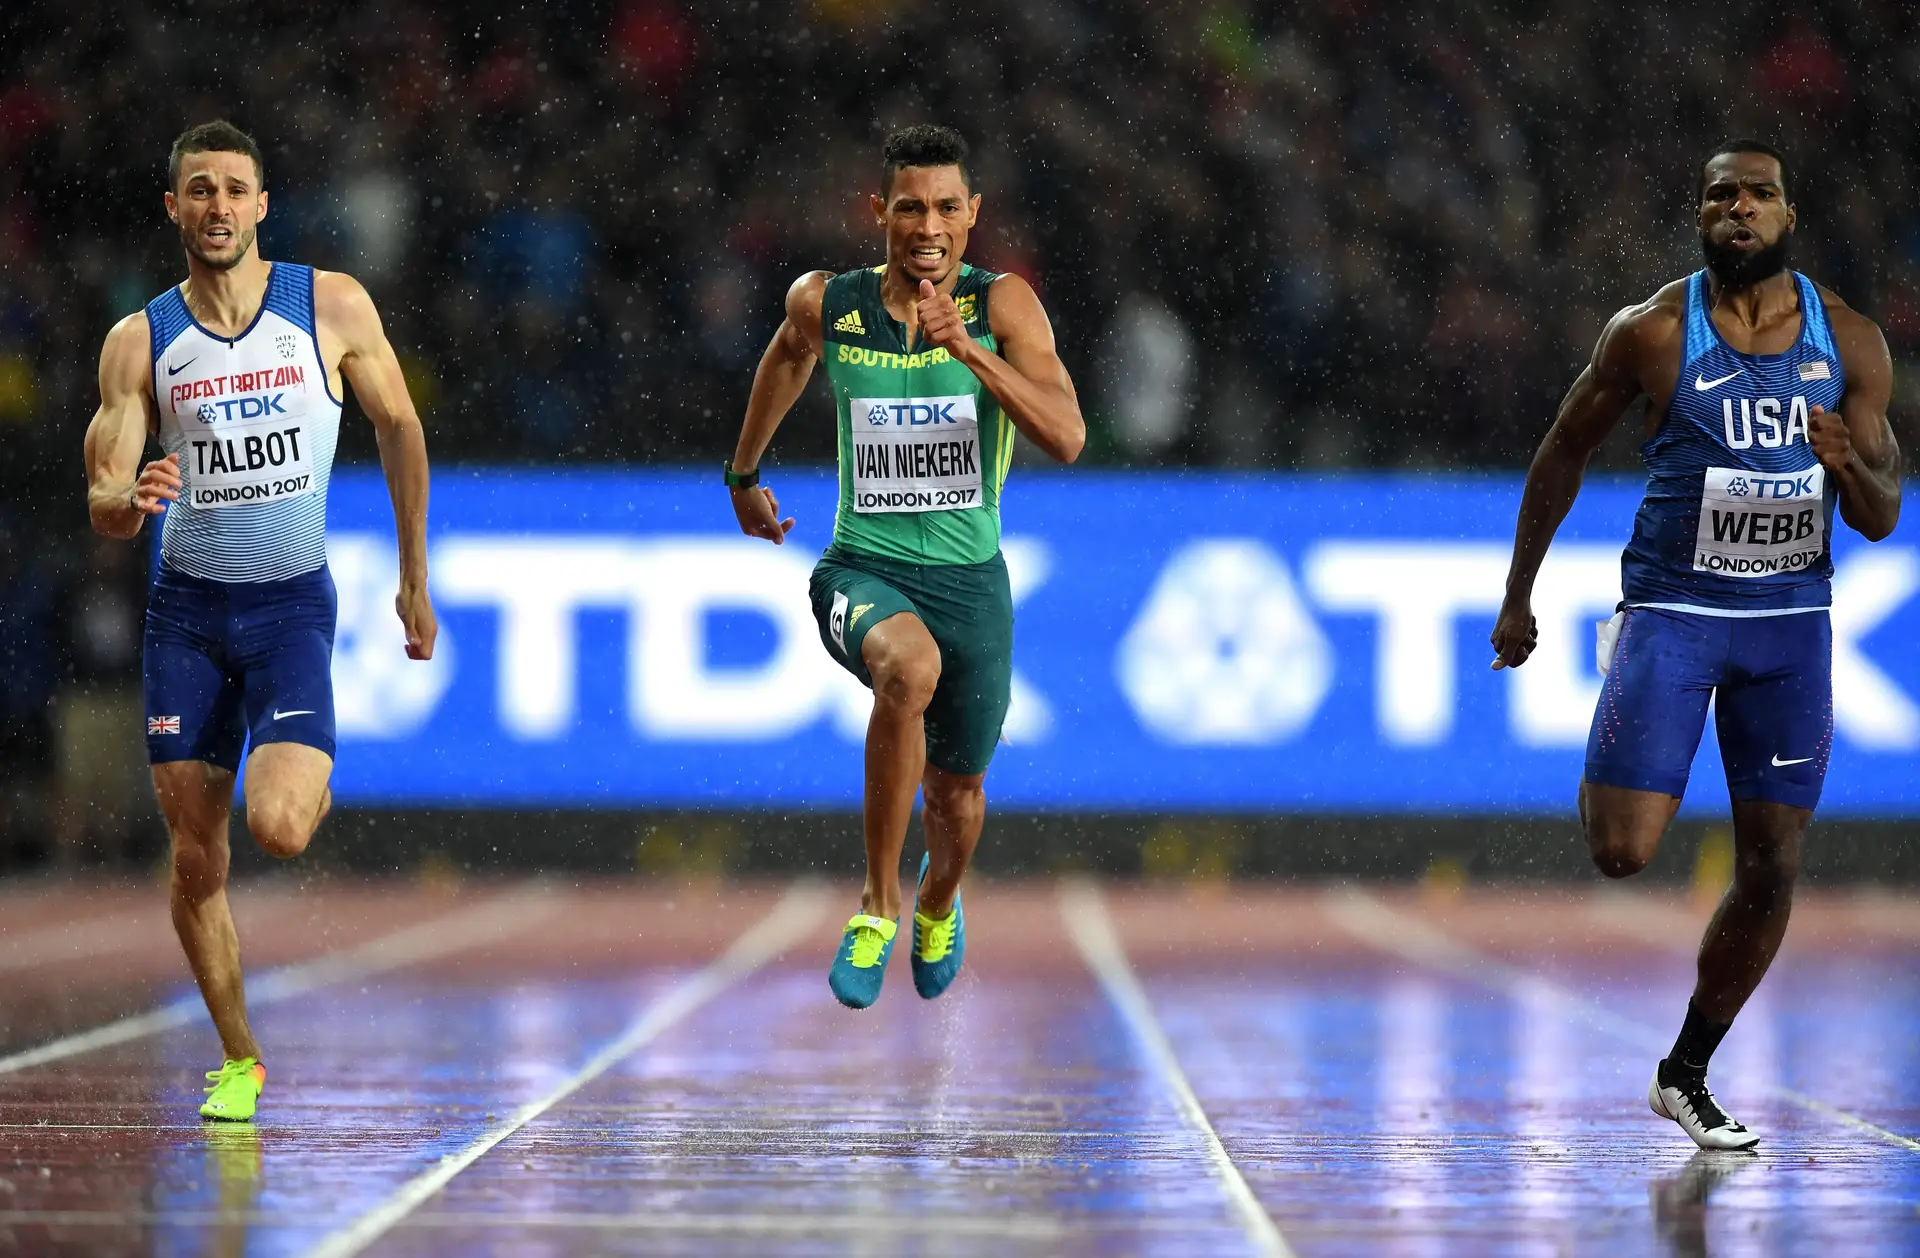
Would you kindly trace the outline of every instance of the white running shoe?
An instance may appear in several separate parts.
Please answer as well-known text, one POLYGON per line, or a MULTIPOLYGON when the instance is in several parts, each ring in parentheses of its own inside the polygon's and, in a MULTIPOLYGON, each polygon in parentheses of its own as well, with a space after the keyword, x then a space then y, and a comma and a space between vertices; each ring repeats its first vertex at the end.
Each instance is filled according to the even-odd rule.
POLYGON ((1686 1079, 1673 1086, 1662 1085, 1659 1068, 1649 1086, 1648 1103, 1654 1114, 1676 1121, 1701 1149, 1734 1151, 1751 1149, 1759 1143, 1759 1135, 1729 1117, 1720 1106, 1702 1077, 1697 1081, 1686 1079))

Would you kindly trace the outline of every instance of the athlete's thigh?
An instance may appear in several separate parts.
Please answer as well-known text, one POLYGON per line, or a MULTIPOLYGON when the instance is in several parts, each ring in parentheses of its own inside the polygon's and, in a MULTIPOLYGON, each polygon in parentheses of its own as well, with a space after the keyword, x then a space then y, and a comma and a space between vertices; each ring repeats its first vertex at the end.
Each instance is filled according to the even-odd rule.
POLYGON ((1734 629, 1733 673, 1719 692, 1716 705, 1716 725, 1731 798, 1736 801, 1762 801, 1802 810, 1815 809, 1822 792, 1832 744, 1832 647, 1830 617, 1825 611, 1738 621, 1734 629))
POLYGON ((1632 607, 1626 612, 1590 729, 1584 778, 1588 784, 1680 798, 1684 795, 1712 692, 1725 675, 1727 619, 1632 607))
POLYGON ((146 744, 150 764, 205 763, 231 772, 239 766, 246 736, 242 679, 225 654, 226 611, 219 603, 170 586, 164 576, 153 588, 143 633, 142 662, 146 744))
POLYGON ((928 763, 951 774, 969 776, 985 773, 997 747, 1011 702, 1013 627, 1011 596, 1004 565, 996 563, 936 574, 940 589, 919 592, 919 599, 942 657, 942 675, 925 715, 928 763))
POLYGON ((284 813, 307 818, 317 815, 330 779, 334 758, 312 746, 292 740, 255 746, 247 758, 245 788, 252 825, 259 826, 259 816, 284 813))
POLYGON ((186 843, 221 846, 226 842, 236 776, 233 771, 204 761, 184 760, 155 763, 150 768, 155 793, 175 845, 186 843))
POLYGON ((880 575, 825 557, 816 566, 810 580, 810 600, 823 644, 835 661, 870 688, 874 681, 862 655, 866 637, 877 625, 903 612, 919 617, 919 610, 910 597, 880 575))
POLYGON ((331 577, 324 571, 279 584, 272 598, 237 614, 235 655, 241 671, 249 739, 256 754, 248 756, 250 778, 257 752, 272 744, 295 743, 320 752, 330 763, 335 751, 335 715, 331 676, 331 660, 336 618, 336 602, 331 577))

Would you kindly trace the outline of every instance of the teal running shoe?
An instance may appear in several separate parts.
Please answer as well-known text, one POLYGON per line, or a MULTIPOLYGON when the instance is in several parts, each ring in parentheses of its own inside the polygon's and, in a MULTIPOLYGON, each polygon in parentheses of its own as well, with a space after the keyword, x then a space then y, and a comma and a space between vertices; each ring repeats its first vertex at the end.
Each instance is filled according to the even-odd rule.
MULTIPOLYGON (((933 999, 943 994, 957 977, 963 962, 965 947, 964 919, 960 895, 956 893, 951 913, 938 921, 919 912, 917 898, 913 917, 914 935, 911 964, 916 991, 923 999, 933 999)), ((919 881, 923 884, 930 864, 930 856, 923 855, 919 881)))
POLYGON ((842 942, 830 971, 829 984, 837 1000, 848 1008, 861 1009, 871 1007, 880 993, 885 969, 897 931, 898 922, 858 913, 849 922, 843 934, 842 942))

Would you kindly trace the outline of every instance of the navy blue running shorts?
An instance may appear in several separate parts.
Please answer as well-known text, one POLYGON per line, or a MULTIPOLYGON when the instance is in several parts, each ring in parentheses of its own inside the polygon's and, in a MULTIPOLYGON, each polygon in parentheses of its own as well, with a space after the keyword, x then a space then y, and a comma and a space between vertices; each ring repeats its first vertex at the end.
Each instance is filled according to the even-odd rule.
POLYGON ((151 588, 143 641, 143 671, 149 762, 201 761, 236 770, 248 745, 291 741, 314 747, 332 757, 336 748, 330 665, 337 615, 336 589, 326 567, 282 581, 231 583, 196 578, 162 567, 151 588))
POLYGON ((1584 777, 1590 783, 1683 796, 1711 698, 1714 702, 1717 732, 1732 800, 1763 800, 1813 810, 1820 798, 1832 745, 1832 644, 1830 616, 1825 610, 1780 616, 1733 618, 1637 607, 1627 609, 1590 731, 1584 777))

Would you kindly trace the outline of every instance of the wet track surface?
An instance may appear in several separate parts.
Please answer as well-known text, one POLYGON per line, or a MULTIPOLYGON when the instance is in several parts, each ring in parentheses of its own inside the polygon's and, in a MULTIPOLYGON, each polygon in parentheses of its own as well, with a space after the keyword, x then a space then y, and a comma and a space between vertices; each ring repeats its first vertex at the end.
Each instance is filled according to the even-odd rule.
POLYGON ((271 1077, 257 1126, 201 1126, 194 1109, 218 1050, 188 986, 155 888, 46 888, 0 898, 0 1251, 28 1254, 1130 1254, 1909 1254, 1920 1242, 1920 899, 1807 894, 1780 962, 1715 1059, 1714 1084, 1731 1111, 1766 1136, 1758 1155, 1703 1155, 1644 1107, 1645 1084, 1684 1007, 1703 910, 1682 896, 1483 890, 1447 899, 1335 889, 1107 888, 1097 897, 1152 1024, 1145 1032, 1067 926, 1058 886, 980 883, 969 894, 968 971, 941 1002, 915 998, 902 954, 877 1008, 859 1015, 832 1004, 823 977, 848 897, 783 886, 478 886, 435 894, 398 886, 260 884, 234 893, 271 1077), (1219 1143, 1180 1106, 1176 1081, 1142 1036, 1161 1033, 1219 1143))

